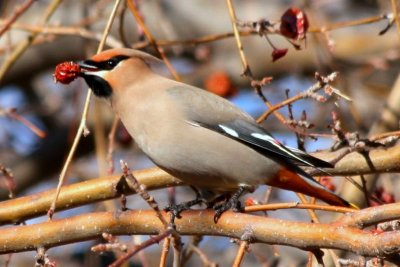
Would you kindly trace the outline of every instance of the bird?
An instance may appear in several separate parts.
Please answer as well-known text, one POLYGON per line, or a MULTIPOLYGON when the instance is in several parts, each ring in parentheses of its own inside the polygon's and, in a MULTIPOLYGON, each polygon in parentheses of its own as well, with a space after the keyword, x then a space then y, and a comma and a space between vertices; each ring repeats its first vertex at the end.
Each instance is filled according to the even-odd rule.
POLYGON ((186 184, 198 189, 204 195, 227 195, 231 197, 222 205, 216 205, 215 221, 227 210, 240 206, 238 198, 246 191, 250 192, 262 184, 293 191, 317 198, 331 205, 352 207, 352 204, 325 188, 302 169, 303 166, 321 169, 332 168, 333 165, 297 149, 283 145, 249 115, 228 100, 202 89, 164 77, 154 71, 154 66, 163 61, 145 52, 128 48, 118 48, 106 50, 88 59, 76 62, 80 68, 79 77, 83 78, 94 94, 108 102, 113 110, 142 151, 159 167, 186 184))

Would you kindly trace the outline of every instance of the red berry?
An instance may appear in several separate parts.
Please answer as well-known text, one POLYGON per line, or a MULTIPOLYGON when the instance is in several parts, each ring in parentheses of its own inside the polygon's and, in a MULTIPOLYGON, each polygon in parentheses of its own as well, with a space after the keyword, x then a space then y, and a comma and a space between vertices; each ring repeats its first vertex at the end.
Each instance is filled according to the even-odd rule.
POLYGON ((308 29, 309 25, 307 17, 305 13, 301 10, 297 8, 290 8, 282 15, 281 20, 280 31, 282 35, 288 38, 296 40, 300 40, 305 39, 305 35, 308 29))
POLYGON ((328 176, 324 176, 322 177, 321 177, 320 181, 319 181, 321 185, 322 185, 329 190, 333 192, 336 190, 336 186, 332 183, 332 178, 328 176))
POLYGON ((78 77, 81 71, 79 64, 71 61, 69 62, 65 62, 61 63, 56 66, 55 71, 53 75, 55 79, 55 82, 59 82, 63 84, 68 84, 70 83, 78 77))
POLYGON ((274 49, 272 52, 272 61, 274 62, 283 57, 287 54, 288 50, 289 49, 274 49))
POLYGON ((227 97, 231 96, 236 93, 236 89, 233 84, 227 73, 220 71, 222 72, 217 72, 213 73, 205 79, 205 88, 209 91, 213 93, 223 97, 227 97))
POLYGON ((246 199, 245 202, 245 206, 253 206, 258 204, 258 201, 253 198, 250 197, 246 199))

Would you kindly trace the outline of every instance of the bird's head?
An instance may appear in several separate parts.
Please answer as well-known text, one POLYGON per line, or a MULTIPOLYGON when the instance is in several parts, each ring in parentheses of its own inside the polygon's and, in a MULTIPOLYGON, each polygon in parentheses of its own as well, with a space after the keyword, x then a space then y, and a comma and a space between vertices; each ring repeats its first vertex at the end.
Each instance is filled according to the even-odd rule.
POLYGON ((118 90, 122 89, 136 81, 140 81, 143 74, 151 71, 149 67, 154 63, 159 63, 160 60, 146 53, 132 49, 122 48, 124 49, 113 49, 107 50, 95 55, 89 59, 77 62, 80 67, 79 76, 83 77, 88 85, 96 96, 105 98, 109 98, 118 90))

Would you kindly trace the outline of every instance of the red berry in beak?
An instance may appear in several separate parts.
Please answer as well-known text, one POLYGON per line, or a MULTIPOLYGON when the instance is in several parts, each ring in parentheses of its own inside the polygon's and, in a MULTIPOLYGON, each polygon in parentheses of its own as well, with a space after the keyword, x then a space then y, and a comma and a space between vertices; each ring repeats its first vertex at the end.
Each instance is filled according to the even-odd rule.
POLYGON ((65 62, 61 63, 56 66, 55 71, 53 75, 55 79, 55 82, 59 82, 63 84, 68 84, 70 83, 78 77, 81 72, 81 70, 80 66, 76 63, 71 61, 69 62, 65 62))

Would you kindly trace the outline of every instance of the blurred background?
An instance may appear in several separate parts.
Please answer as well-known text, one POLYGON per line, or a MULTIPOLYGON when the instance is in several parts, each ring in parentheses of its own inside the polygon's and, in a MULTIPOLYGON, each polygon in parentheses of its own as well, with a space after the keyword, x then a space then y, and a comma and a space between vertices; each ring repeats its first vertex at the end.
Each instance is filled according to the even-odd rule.
MULTIPOLYGON (((356 1, 334 0, 304 0, 300 1, 260 0, 233 1, 238 20, 244 23, 268 21, 276 28, 286 10, 295 6, 306 14, 309 25, 305 37, 294 41, 301 47, 291 44, 293 40, 275 32, 267 35, 268 39, 253 32, 242 37, 245 54, 255 78, 273 77, 272 82, 263 87, 263 93, 273 105, 286 99, 286 90, 290 97, 306 90, 316 82, 315 73, 327 75, 335 71, 340 73, 333 86, 353 100, 349 101, 336 95, 330 97, 321 92, 328 100, 324 104, 309 98, 292 104, 294 120, 304 120, 302 113, 306 111, 306 121, 314 126, 306 132, 331 134, 332 112, 337 112, 345 131, 356 132, 365 137, 379 118, 399 73, 399 35, 392 17, 393 1, 377 0, 356 1), (287 54, 274 62, 271 55, 275 49, 288 49, 287 54)), ((56 187, 60 172, 80 122, 83 105, 88 88, 80 78, 67 86, 54 82, 53 74, 55 66, 61 62, 87 58, 95 53, 114 3, 110 0, 61 1, 48 22, 43 22, 50 0, 32 1, 33 2, 0 37, 0 191, 1 199, 22 196, 56 187), (15 50, 34 35, 34 39, 19 57, 13 57, 15 50), (12 171, 13 179, 8 173, 5 169, 12 171)), ((235 40, 231 35, 217 40, 213 37, 233 32, 226 1, 204 0, 136 0, 135 3, 148 29, 160 45, 184 82, 209 90, 227 98, 256 118, 266 111, 267 107, 251 87, 248 79, 242 75, 243 71, 235 40), (209 37, 210 41, 177 42, 174 46, 169 41, 192 40, 201 37, 209 37)), ((88 125, 91 134, 81 140, 76 154, 67 174, 67 184, 112 174, 111 162, 107 160, 108 136, 114 118, 111 110, 105 103, 93 99, 89 114, 88 125)), ((106 43, 107 48, 129 46, 157 55, 124 2, 120 7, 106 43)), ((242 266, 304 266, 307 262, 307 253, 297 249, 258 244, 252 246, 242 266)), ((53 248, 47 254, 60 266, 106 266, 114 259, 112 253, 97 254, 90 251, 90 247, 102 241, 98 240, 53 248)), ((127 161, 131 169, 143 169, 153 165, 138 149, 120 123, 116 131, 112 160, 116 166, 114 172, 119 173, 119 159, 127 161)), ((230 267, 238 248, 227 238, 205 237, 199 246, 211 262, 230 267)), ((298 144, 296 135, 284 124, 272 115, 262 124, 280 141, 295 148, 298 144)), ((162 245, 155 245, 133 258, 129 266, 157 266, 162 245)), ((4 1, 0 2, 0 29, 18 9, 29 1, 22 0, 4 1)), ((57 218, 113 207, 118 210, 118 201, 110 201, 57 213, 57 218)), ((268 213, 272 217, 309 221, 307 211, 288 210, 268 213)), ((8 266, 33 266, 36 253, 28 252, 12 256, 8 266)), ((335 140, 321 137, 316 140, 305 138, 306 151, 330 148, 335 140)), ((375 187, 396 195, 396 174, 386 174, 375 187)), ((273 189, 269 202, 299 201, 294 193, 273 189)), ((171 190, 165 189, 151 192, 161 206, 167 206, 171 190)), ((176 188, 177 202, 193 198, 193 193, 186 188, 176 188)), ((146 203, 136 196, 129 196, 128 208, 148 208, 146 203)), ((120 240, 130 244, 143 242, 148 237, 124 237, 120 240)), ((263 199, 268 188, 262 187, 254 193, 254 199, 263 199)), ((196 255, 186 266, 204 266, 196 255)), ((343 177, 331 182, 341 191, 343 177)), ((44 217, 25 222, 30 225, 48 219, 44 217)), ((280 110, 287 119, 289 115, 287 106, 280 110)), ((389 127, 386 131, 399 129, 397 124, 389 127)), ((166 67, 159 70, 169 77, 166 67)), ((5 264, 9 256, 2 256, 1 260, 5 264)), ((191 238, 184 238, 184 243, 190 243, 191 238)), ((253 29, 239 26, 242 31, 253 29)), ((321 221, 327 216, 321 212, 321 221)))

